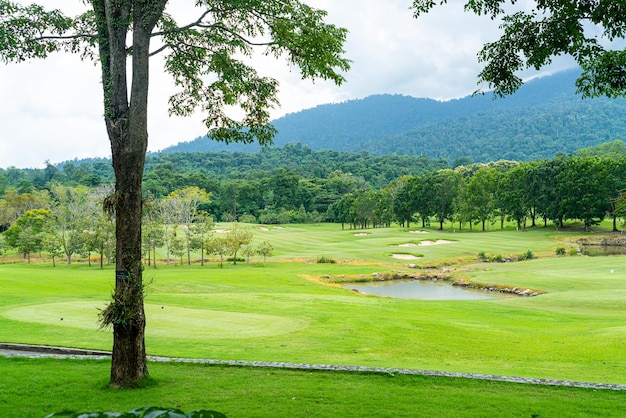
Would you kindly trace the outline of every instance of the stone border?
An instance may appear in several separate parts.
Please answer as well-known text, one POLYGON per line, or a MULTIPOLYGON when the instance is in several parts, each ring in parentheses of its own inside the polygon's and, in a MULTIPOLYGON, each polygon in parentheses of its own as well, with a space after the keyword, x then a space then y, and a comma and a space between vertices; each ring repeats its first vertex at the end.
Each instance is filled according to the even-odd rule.
MULTIPOLYGON (((155 362, 168 363, 184 363, 244 367, 268 368, 309 371, 321 371, 384 374, 389 375, 410 375, 459 378, 524 384, 605 390, 626 391, 626 384, 595 383, 564 380, 544 379, 469 373, 449 372, 396 368, 388 368, 361 366, 347 366, 316 364, 288 363, 284 362, 265 362, 234 360, 224 360, 177 358, 154 356, 148 356, 148 360, 155 362)), ((12 357, 83 359, 89 358, 96 359, 105 359, 111 356, 110 352, 102 351, 20 344, 0 343, 0 356, 12 357)))
POLYGON ((3 352, 10 352, 20 354, 36 356, 38 355, 42 356, 46 355, 51 356, 68 356, 91 357, 110 357, 112 353, 104 351, 71 348, 48 346, 10 343, 0 343, 0 355, 3 352))

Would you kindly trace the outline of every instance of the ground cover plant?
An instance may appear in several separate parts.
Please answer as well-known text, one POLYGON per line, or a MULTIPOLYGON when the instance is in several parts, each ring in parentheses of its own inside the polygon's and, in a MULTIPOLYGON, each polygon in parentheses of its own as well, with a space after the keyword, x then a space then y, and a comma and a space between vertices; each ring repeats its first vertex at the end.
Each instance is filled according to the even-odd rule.
MULTIPOLYGON (((555 256, 555 248, 574 248, 579 232, 558 232, 550 228, 535 228, 522 231, 462 232, 392 228, 370 229, 366 236, 332 225, 293 225, 280 228, 255 229, 255 240, 271 242, 276 254, 261 267, 253 263, 226 264, 220 269, 216 260, 201 265, 146 268, 145 277, 151 281, 146 297, 148 354, 166 356, 407 368, 625 384, 624 327, 626 280, 622 257, 555 256), (353 278, 372 278, 374 273, 402 272, 419 273, 441 272, 443 268, 456 278, 483 283, 533 288, 547 293, 531 298, 508 297, 485 301, 427 301, 380 298, 356 294, 337 285, 321 284, 353 278), (504 263, 482 263, 477 254, 519 255, 532 251, 536 259, 504 263), (423 256, 409 269, 407 261, 391 257, 395 252, 415 252, 423 256), (332 257, 337 263, 316 263, 320 256, 332 257), (416 247, 402 247, 403 243, 414 243, 416 247)), ((97 311, 104 306, 112 289, 113 266, 102 270, 82 264, 53 267, 48 263, 0 265, 0 341, 102 349, 111 349, 111 332, 97 329, 97 311)), ((162 380, 159 374, 168 367, 152 364, 152 373, 159 386, 172 385, 176 378, 162 380)), ((204 408, 229 413, 218 405, 197 404, 182 405, 186 411, 204 408)), ((119 409, 126 410, 145 405, 175 406, 147 401, 119 409)), ((72 409, 85 410, 94 404, 77 402, 72 409)), ((24 372, 22 379, 36 386, 36 381, 24 372)), ((491 383, 471 382, 478 387, 493 388, 491 383)), ((111 410, 109 404, 100 404, 99 410, 111 410)), ((101 384, 106 385, 106 372, 101 372, 101 384)), ((355 403, 369 395, 355 395, 355 403)), ((61 362, 59 367, 64 371, 68 363, 61 362)))

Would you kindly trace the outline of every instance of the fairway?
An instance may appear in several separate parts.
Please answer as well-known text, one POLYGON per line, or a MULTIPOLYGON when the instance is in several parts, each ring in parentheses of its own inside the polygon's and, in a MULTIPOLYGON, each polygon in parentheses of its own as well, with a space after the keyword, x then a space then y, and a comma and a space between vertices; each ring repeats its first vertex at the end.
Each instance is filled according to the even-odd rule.
MULTIPOLYGON (((254 229, 255 241, 271 241, 276 254, 263 265, 242 262, 220 268, 215 260, 204 265, 145 267, 147 324, 146 339, 148 354, 160 356, 403 368, 608 383, 626 383, 626 257, 555 256, 555 247, 573 247, 577 235, 545 228, 516 231, 468 232, 406 229, 400 228, 369 229, 364 236, 336 225, 317 225, 288 225, 282 228, 254 229), (383 298, 358 294, 341 287, 338 282, 370 279, 377 273, 447 275, 454 279, 508 287, 523 287, 545 292, 538 297, 509 297, 491 300, 457 301, 383 298), (478 259, 479 252, 511 258, 531 249, 537 259, 505 263, 481 263, 478 259), (391 257, 396 253, 420 254, 420 260, 402 260, 391 257), (334 258, 336 264, 319 264, 314 261, 321 256, 334 258)), ((53 267, 48 264, 0 264, 0 341, 111 350, 111 331, 97 329, 98 308, 104 307, 113 286, 114 266, 100 268, 78 265, 53 267)))

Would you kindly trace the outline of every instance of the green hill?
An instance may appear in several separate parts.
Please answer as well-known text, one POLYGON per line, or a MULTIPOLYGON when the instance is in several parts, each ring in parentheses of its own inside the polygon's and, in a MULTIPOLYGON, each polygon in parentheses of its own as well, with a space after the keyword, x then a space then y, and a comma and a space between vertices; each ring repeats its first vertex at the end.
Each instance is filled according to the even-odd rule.
MULTIPOLYGON (((583 99, 575 92, 574 82, 579 73, 577 69, 529 81, 515 94, 504 99, 494 99, 490 94, 473 96, 444 102, 397 95, 378 95, 337 104, 329 104, 287 115, 272 122, 279 132, 274 141, 278 147, 288 143, 301 143, 315 150, 330 150, 350 152, 366 151, 373 155, 413 155, 447 159, 451 162, 460 157, 468 157, 477 162, 511 159, 524 161, 553 157, 560 153, 569 154, 578 149, 626 137, 626 100, 601 98, 583 99)), ((204 137, 165 149, 161 153, 217 151, 242 151, 255 152, 260 148, 256 145, 231 144, 227 146, 204 137)))

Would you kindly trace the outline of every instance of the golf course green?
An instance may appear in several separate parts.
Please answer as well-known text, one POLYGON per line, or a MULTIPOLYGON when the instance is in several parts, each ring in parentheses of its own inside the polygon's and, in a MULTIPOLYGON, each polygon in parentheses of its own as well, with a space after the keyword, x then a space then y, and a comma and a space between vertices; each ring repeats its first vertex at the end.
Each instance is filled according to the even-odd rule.
MULTIPOLYGON (((145 266, 147 327, 146 344, 149 355, 176 357, 385 367, 620 384, 626 384, 626 256, 595 257, 570 254, 582 232, 578 230, 560 232, 542 227, 519 231, 464 232, 391 228, 356 231, 343 230, 337 225, 287 225, 281 228, 252 227, 256 241, 271 241, 275 254, 265 262, 225 263, 222 269, 216 259, 201 265, 145 266), (371 279, 376 273, 439 275, 489 286, 529 288, 542 294, 532 297, 505 295, 499 299, 460 301, 380 298, 356 293, 341 287, 340 282, 371 279), (503 256, 515 261, 504 263, 479 261, 478 253, 503 256), (536 258, 519 262, 514 256, 530 251, 536 258), (408 261, 393 254, 412 254, 419 258, 408 261), (321 256, 332 258, 336 263, 316 263, 321 256), (556 256, 555 248, 567 247, 567 255, 556 256)), ((98 309, 105 306, 113 288, 114 266, 97 267, 79 263, 53 267, 49 262, 0 264, 0 341, 109 350, 112 344, 111 331, 98 329, 98 309)))

